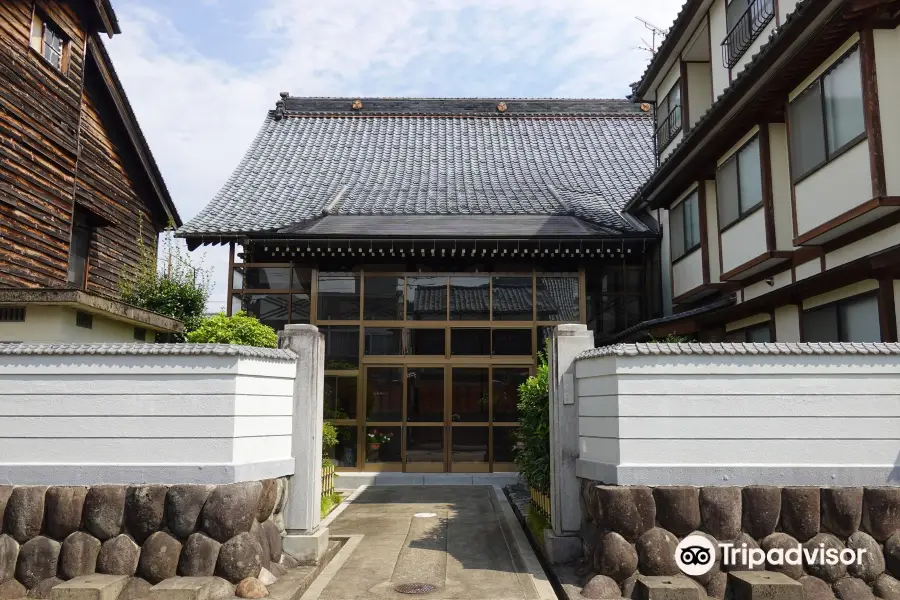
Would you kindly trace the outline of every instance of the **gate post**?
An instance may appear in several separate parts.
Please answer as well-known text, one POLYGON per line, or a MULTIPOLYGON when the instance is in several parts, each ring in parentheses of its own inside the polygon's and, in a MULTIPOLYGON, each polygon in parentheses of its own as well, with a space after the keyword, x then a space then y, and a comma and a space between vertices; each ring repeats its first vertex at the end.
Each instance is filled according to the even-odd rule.
POLYGON ((575 358, 582 352, 594 347, 592 332, 584 324, 564 324, 554 328, 551 340, 549 357, 550 433, 551 518, 552 531, 545 531, 545 551, 551 563, 567 562, 581 554, 580 530, 581 522, 580 485, 576 475, 576 462, 579 454, 577 393, 575 387, 575 358))
POLYGON ((321 520, 320 507, 322 488, 322 436, 324 405, 324 337, 314 325, 287 325, 279 335, 279 348, 292 350, 297 356, 292 413, 292 455, 294 459, 294 473, 290 480, 285 506, 285 536, 283 540, 284 550, 302 562, 317 562, 323 556, 328 544, 328 529, 319 527, 321 520))

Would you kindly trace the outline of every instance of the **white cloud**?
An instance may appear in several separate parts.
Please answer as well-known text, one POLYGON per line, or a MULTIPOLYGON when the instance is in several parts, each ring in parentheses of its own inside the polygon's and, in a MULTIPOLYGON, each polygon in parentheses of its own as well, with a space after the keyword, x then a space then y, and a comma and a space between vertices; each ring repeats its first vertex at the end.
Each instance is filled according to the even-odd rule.
MULTIPOLYGON (((172 20, 148 3, 120 2, 116 5, 124 33, 109 42, 111 56, 182 217, 189 220, 214 196, 243 154, 281 90, 297 95, 450 95, 622 97, 643 71, 649 56, 636 48, 648 33, 634 17, 640 16, 668 27, 681 0, 648 0, 638 7, 616 0, 496 0, 488 4, 480 0, 267 0, 238 18, 246 24, 247 34, 239 39, 219 37, 221 43, 242 45, 255 63, 230 64, 212 47, 196 42, 198 30, 211 27, 202 11, 226 9, 214 0, 194 0, 196 19, 172 20)), ((224 307, 227 254, 220 246, 209 250, 206 262, 215 268, 214 309, 224 307)))

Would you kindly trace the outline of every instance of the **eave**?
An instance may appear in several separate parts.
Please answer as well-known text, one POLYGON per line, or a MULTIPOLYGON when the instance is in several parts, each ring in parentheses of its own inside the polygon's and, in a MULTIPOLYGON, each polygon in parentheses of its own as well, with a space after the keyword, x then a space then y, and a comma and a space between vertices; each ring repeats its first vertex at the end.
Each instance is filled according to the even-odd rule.
POLYGON ((93 15, 102 26, 97 29, 106 34, 111 38, 116 34, 121 33, 117 17, 109 0, 93 0, 91 4, 93 11, 93 15))

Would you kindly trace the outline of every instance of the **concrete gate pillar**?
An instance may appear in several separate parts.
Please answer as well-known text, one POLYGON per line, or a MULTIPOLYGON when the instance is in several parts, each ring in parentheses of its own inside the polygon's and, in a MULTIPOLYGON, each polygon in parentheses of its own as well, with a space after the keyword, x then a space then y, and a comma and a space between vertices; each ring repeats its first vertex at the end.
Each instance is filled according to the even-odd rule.
POLYGON ((566 324, 554 327, 549 356, 550 430, 551 517, 552 530, 545 531, 545 552, 552 563, 566 562, 575 558, 581 553, 580 529, 581 523, 580 484, 576 475, 576 461, 579 455, 578 436, 578 406, 575 385, 575 359, 581 352, 594 348, 593 335, 584 324, 566 324))
POLYGON ((323 556, 328 544, 328 529, 319 527, 321 519, 320 508, 322 488, 322 435, 324 404, 324 337, 314 325, 287 325, 279 335, 279 348, 292 350, 297 356, 296 373, 294 382, 293 407, 292 455, 294 459, 294 473, 290 481, 285 507, 285 536, 283 540, 283 549, 302 562, 317 562, 323 556))

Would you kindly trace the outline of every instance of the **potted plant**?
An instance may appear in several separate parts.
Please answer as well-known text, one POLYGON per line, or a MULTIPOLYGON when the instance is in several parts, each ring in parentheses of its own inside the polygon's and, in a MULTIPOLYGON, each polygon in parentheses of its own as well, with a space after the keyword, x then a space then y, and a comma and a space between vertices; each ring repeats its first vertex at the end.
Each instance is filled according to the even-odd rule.
POLYGON ((377 460, 378 453, 382 444, 390 442, 393 438, 393 434, 388 432, 380 432, 376 429, 372 429, 367 434, 367 447, 369 455, 369 460, 377 460))

